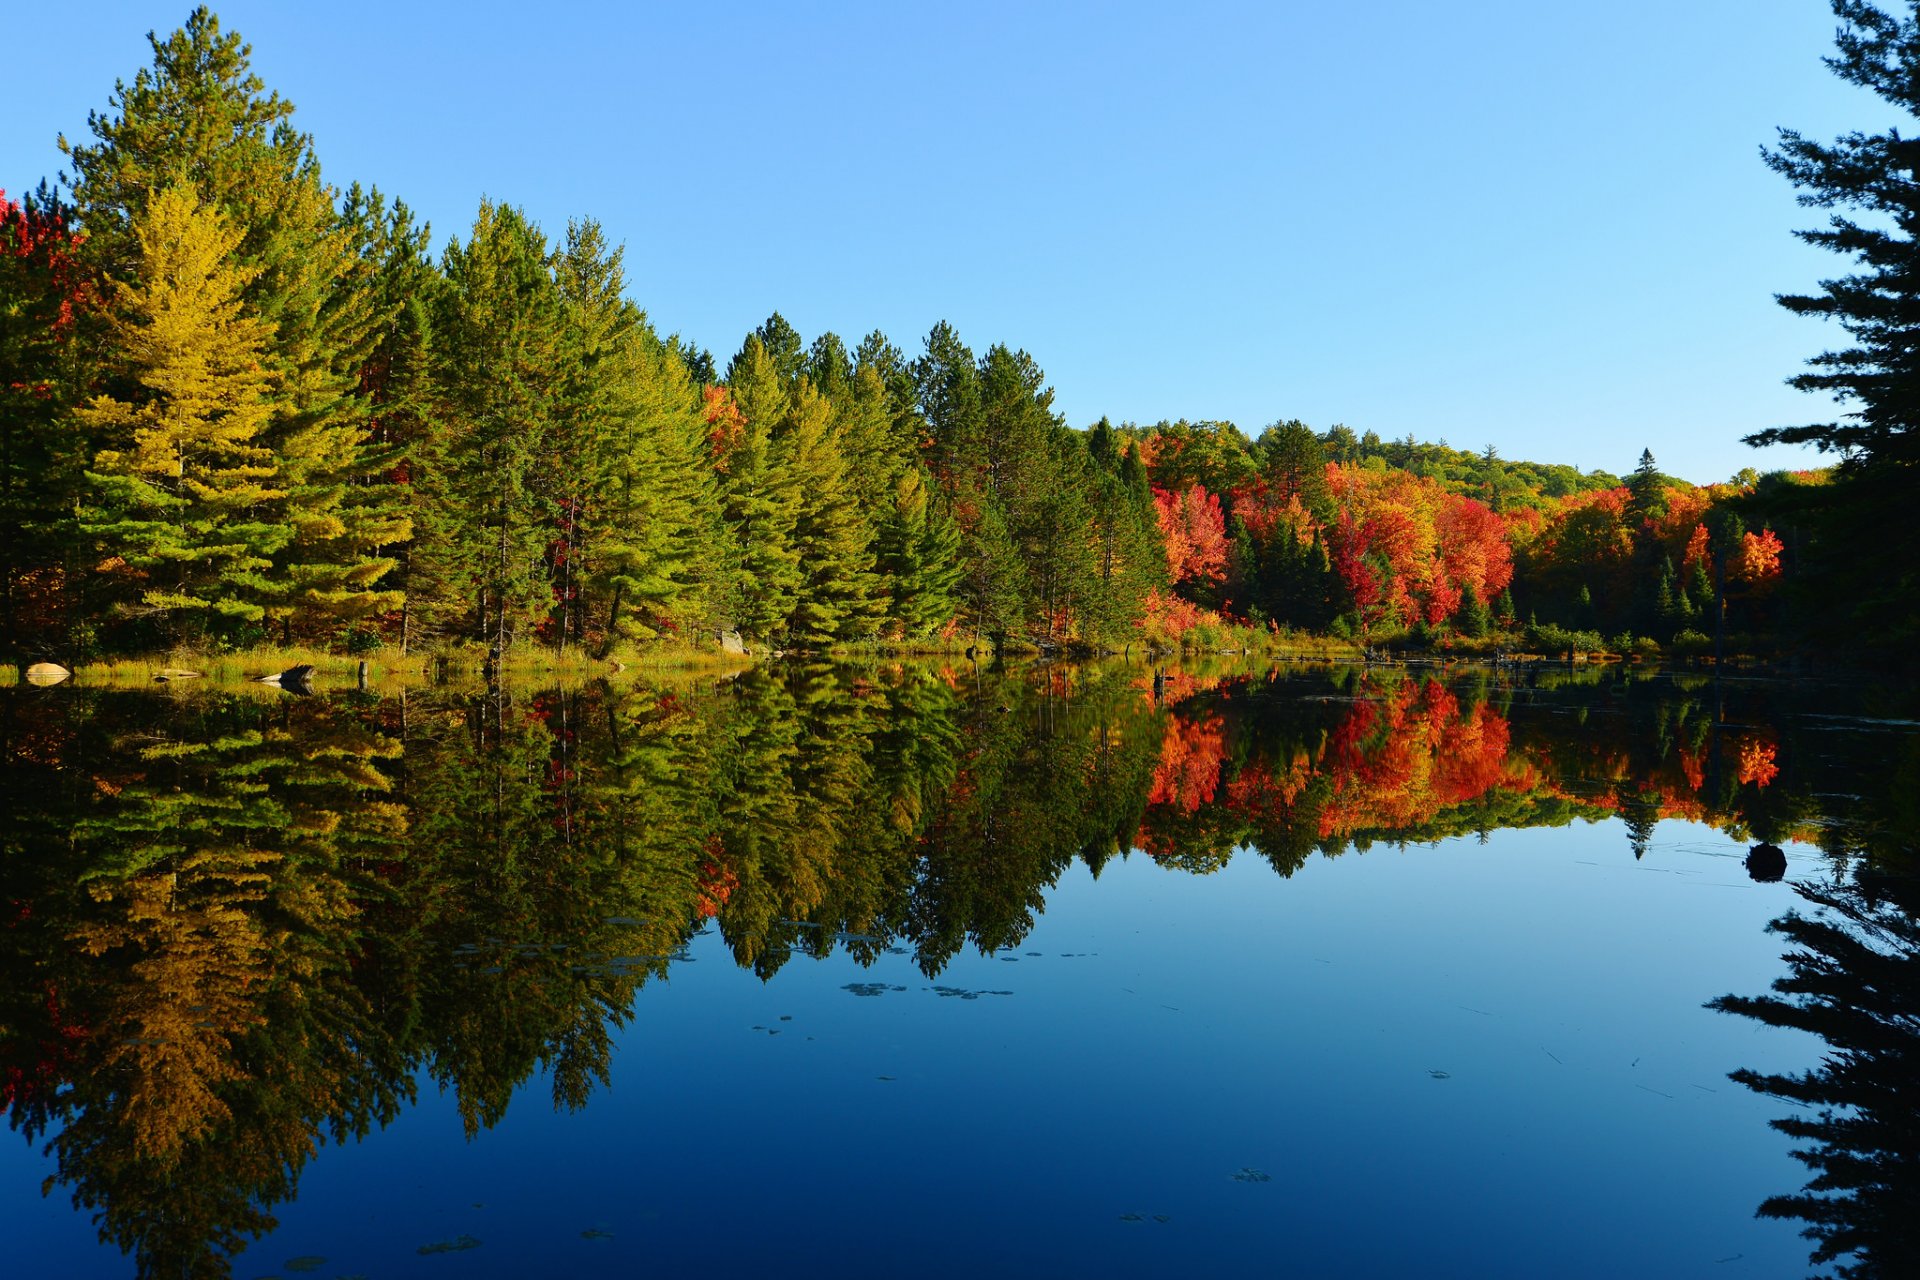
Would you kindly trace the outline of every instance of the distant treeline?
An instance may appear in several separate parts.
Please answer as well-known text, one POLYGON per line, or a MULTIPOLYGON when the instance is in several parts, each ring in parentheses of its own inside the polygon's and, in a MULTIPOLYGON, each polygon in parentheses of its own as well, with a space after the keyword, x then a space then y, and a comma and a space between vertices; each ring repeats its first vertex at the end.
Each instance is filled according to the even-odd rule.
POLYGON ((977 353, 943 322, 912 356, 876 331, 852 347, 831 332, 809 342, 776 312, 725 363, 659 330, 627 295, 622 253, 587 219, 552 241, 513 206, 483 201, 471 228, 433 259, 428 228, 378 191, 329 186, 290 106, 250 73, 246 46, 201 8, 90 121, 92 141, 63 145, 72 175, 0 210, 0 502, 3 656, 21 662, 185 646, 574 645, 596 652, 735 631, 759 647, 816 650, 852 643, 992 642, 1095 650, 1142 642, 1209 647, 1292 628, 1366 642, 1450 643, 1455 636, 1554 648, 1703 647, 1716 628, 1764 636, 1783 621, 1774 589, 1797 555, 1792 531, 1755 518, 1769 492, 1824 484, 1826 473, 1742 477, 1705 489, 1660 475, 1649 453, 1629 479, 1282 421, 1251 438, 1229 422, 1067 425, 1034 358, 1000 343, 977 353))

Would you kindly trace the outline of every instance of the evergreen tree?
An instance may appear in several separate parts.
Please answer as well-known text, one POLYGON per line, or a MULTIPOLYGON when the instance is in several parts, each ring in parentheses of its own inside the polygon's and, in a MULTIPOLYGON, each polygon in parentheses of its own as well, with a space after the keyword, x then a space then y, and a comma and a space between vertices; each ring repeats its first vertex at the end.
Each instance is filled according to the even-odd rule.
POLYGON ((549 270, 546 240, 519 211, 483 200, 467 244, 450 243, 442 263, 449 287, 441 291, 434 323, 436 436, 422 452, 420 514, 413 557, 418 581, 436 587, 434 599, 416 601, 422 620, 446 633, 481 640, 502 651, 547 616, 553 598, 544 568, 557 513, 542 492, 565 388, 566 310, 549 270))
POLYGON ((821 395, 837 405, 849 400, 855 369, 854 362, 838 335, 828 332, 817 338, 809 349, 804 372, 821 395))
POLYGON ((721 463, 720 496, 725 523, 733 544, 734 580, 728 592, 726 610, 740 631, 768 640, 786 632, 804 576, 793 538, 798 503, 791 472, 774 457, 774 429, 785 417, 788 399, 772 361, 757 336, 751 336, 730 365, 728 387, 743 418, 743 430, 721 463))
POLYGON ((1144 615, 1147 597, 1167 586, 1167 561, 1148 479, 1135 449, 1123 445, 1104 417, 1087 434, 1091 562, 1085 594, 1086 632, 1092 640, 1123 643, 1136 622, 1144 615))
POLYGON ((1470 581, 1462 586, 1460 603, 1456 614, 1457 624, 1463 634, 1475 638, 1485 636, 1490 628, 1490 616, 1488 608, 1479 598, 1478 593, 1470 581))
POLYGON ((1639 461, 1627 484, 1629 495, 1626 514, 1630 527, 1638 536, 1650 522, 1666 512, 1665 479, 1659 471, 1650 449, 1644 449, 1639 461))
POLYGON ((111 114, 90 113, 94 145, 61 144, 74 167, 74 192, 84 228, 109 276, 128 280, 139 255, 136 228, 147 203, 170 184, 185 180, 240 233, 235 262, 250 269, 243 300, 271 328, 261 358, 273 376, 261 442, 273 452, 279 476, 272 517, 288 529, 257 589, 268 614, 290 631, 297 620, 318 628, 398 603, 376 585, 392 565, 378 550, 406 536, 406 523, 387 495, 362 492, 369 465, 367 410, 357 382, 377 325, 365 272, 354 256, 352 236, 321 177, 310 139, 291 125, 293 108, 251 73, 249 48, 202 6, 170 37, 151 37, 154 65, 115 87, 111 114))
POLYGON ((1045 645, 1056 645, 1087 624, 1085 604, 1095 567, 1092 523, 1087 494, 1092 479, 1084 446, 1077 436, 1063 427, 1055 427, 1045 453, 1041 456, 1025 532, 1027 577, 1032 595, 1028 624, 1031 633, 1045 645))
MULTIPOLYGON (((1779 302, 1793 313, 1838 321, 1855 345, 1816 356, 1789 384, 1852 407, 1838 420, 1763 430, 1745 438, 1748 444, 1808 443, 1842 458, 1835 484, 1784 489, 1776 511, 1809 522, 1816 536, 1805 560, 1810 625, 1893 654, 1910 652, 1920 632, 1920 553, 1910 506, 1920 472, 1920 344, 1914 340, 1920 297, 1920 187, 1912 181, 1915 141, 1895 127, 1879 132, 1851 132, 1827 144, 1785 128, 1767 163, 1799 189, 1805 206, 1838 209, 1825 227, 1797 232, 1802 241, 1847 257, 1858 270, 1822 283, 1819 293, 1781 296, 1779 302)), ((1910 3, 1892 11, 1865 0, 1833 0, 1837 50, 1826 64, 1846 82, 1869 90, 1908 120, 1920 115, 1920 6, 1910 3)))
POLYGON ((879 612, 870 546, 873 533, 861 509, 854 502, 829 404, 803 376, 796 387, 785 428, 776 443, 774 463, 793 495, 791 545, 801 575, 787 629, 799 644, 813 648, 860 635, 872 629, 879 612))
POLYGON ((626 363, 630 401, 626 435, 615 439, 620 452, 607 511, 608 538, 601 552, 607 603, 606 635, 646 640, 668 629, 684 633, 711 614, 715 593, 724 588, 724 554, 716 479, 705 454, 698 386, 674 349, 662 343, 637 342, 626 363))
POLYGON ((888 601, 887 616, 902 638, 912 640, 928 637, 952 618, 959 603, 955 591, 962 575, 960 530, 953 520, 934 505, 931 478, 917 463, 902 471, 876 539, 879 570, 888 601))
POLYGON ((1326 453, 1318 437, 1303 422, 1293 420, 1268 426, 1256 443, 1260 461, 1259 477, 1266 482, 1276 502, 1295 500, 1316 520, 1324 523, 1332 518, 1332 500, 1326 477, 1326 453))
POLYGON ((244 309, 241 291, 258 270, 232 261, 241 235, 217 209, 204 207, 189 187, 171 186, 144 207, 136 225, 138 250, 132 283, 115 287, 110 320, 116 394, 98 395, 77 416, 106 445, 94 457, 81 527, 123 571, 113 575, 125 585, 114 601, 121 609, 159 614, 175 636, 188 616, 222 638, 238 638, 237 623, 261 621, 276 592, 264 573, 293 530, 261 513, 280 494, 275 456, 262 443, 273 376, 261 361, 272 327, 244 309))

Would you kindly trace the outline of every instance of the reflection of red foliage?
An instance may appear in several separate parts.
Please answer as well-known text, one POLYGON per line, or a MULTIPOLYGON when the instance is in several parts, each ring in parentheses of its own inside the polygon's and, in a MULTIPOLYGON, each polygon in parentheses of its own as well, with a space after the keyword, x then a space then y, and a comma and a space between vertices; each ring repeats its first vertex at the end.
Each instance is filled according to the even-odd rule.
POLYGON ((718 836, 710 836, 705 845, 706 856, 701 863, 697 884, 698 894, 697 913, 702 917, 716 917, 740 882, 737 873, 725 864, 723 847, 718 836))
POLYGON ((1763 788, 1769 785, 1778 774, 1776 743, 1757 734, 1747 734, 1737 739, 1737 777, 1741 784, 1753 784, 1763 788))
POLYGON ((1457 699, 1442 685, 1430 683, 1420 687, 1402 686, 1378 702, 1359 702, 1333 735, 1326 764, 1332 775, 1333 795, 1321 813, 1321 836, 1347 835, 1356 830, 1409 828, 1430 822, 1444 809, 1477 799, 1495 788, 1525 789, 1534 785, 1533 771, 1509 762, 1510 731, 1506 719, 1484 703, 1462 716, 1457 699))
POLYGON ((1263 826, 1280 826, 1314 776, 1313 763, 1304 753, 1295 757, 1283 771, 1277 773, 1271 761, 1251 762, 1226 786, 1226 803, 1235 814, 1263 826))
POLYGON ((1160 756, 1148 801, 1149 806, 1173 805, 1190 814, 1214 799, 1226 750, 1224 726, 1219 717, 1209 713, 1195 720, 1178 714, 1169 716, 1160 756))
POLYGON ((52 1104, 56 1093, 72 1075, 79 1048, 89 1035, 86 1027, 65 1022, 55 987, 50 983, 46 986, 44 1004, 50 1036, 40 1047, 38 1058, 31 1066, 10 1063, 0 1074, 0 1114, 6 1114, 17 1105, 52 1104))

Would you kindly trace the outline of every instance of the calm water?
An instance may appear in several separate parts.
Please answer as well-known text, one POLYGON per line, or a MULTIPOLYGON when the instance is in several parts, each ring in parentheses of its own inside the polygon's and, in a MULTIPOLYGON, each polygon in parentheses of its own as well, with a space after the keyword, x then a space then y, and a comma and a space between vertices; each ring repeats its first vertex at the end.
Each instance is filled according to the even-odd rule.
POLYGON ((1920 727, 1875 690, 1590 673, 1150 675, 1138 669, 809 668, 619 689, 295 696, 270 690, 0 690, 0 1100, 16 1135, 0 1147, 8 1276, 630 1276, 679 1268, 806 1275, 1794 1276, 1849 1263, 1870 1276, 1915 1275, 1916 1129, 1920 727), (1755 880, 1742 860, 1761 839, 1785 849, 1785 881, 1755 880))

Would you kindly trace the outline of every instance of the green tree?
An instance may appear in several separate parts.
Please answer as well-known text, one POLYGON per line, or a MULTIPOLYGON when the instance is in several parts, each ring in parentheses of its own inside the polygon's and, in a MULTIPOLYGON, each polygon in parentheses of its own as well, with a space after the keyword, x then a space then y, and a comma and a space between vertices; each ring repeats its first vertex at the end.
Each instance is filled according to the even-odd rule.
MULTIPOLYGON (((1813 593, 1807 613, 1811 626, 1875 646, 1889 655, 1910 652, 1920 634, 1920 556, 1910 504, 1920 477, 1920 342, 1915 341, 1920 275, 1915 266, 1920 238, 1920 188, 1912 181, 1915 141, 1895 127, 1876 132, 1852 132, 1826 144, 1785 128, 1766 162, 1799 189, 1803 206, 1836 209, 1826 226, 1797 232, 1802 241, 1848 258, 1857 270, 1823 282, 1816 293, 1782 295, 1779 300, 1792 313, 1836 321, 1854 344, 1818 355, 1789 384, 1850 407, 1838 420, 1766 429, 1745 438, 1749 444, 1801 443, 1841 455, 1835 483, 1787 490, 1775 510, 1810 523, 1815 534, 1802 579, 1813 593)), ((1837 48, 1826 64, 1844 81, 1870 91, 1905 119, 1920 116, 1920 6, 1908 4, 1892 12, 1866 0, 1833 0, 1837 48)))
POLYGON ((269 92, 250 68, 250 49, 203 5, 166 39, 150 36, 154 65, 115 87, 110 112, 89 114, 93 145, 62 144, 74 169, 74 195, 84 229, 109 277, 129 280, 141 255, 137 228, 148 203, 173 183, 190 182, 206 204, 223 212, 239 235, 234 260, 249 271, 243 295, 247 308, 270 325, 261 360, 272 376, 261 443, 273 452, 279 480, 272 519, 288 528, 256 590, 267 613, 289 631, 297 624, 318 630, 398 603, 377 582, 393 565, 379 550, 407 536, 406 522, 392 495, 365 483, 371 463, 367 405, 358 381, 380 322, 365 263, 354 256, 354 237, 321 173, 309 137, 292 126, 293 105, 269 92))
POLYGON ((259 622, 276 591, 264 573, 293 530, 258 513, 282 493, 275 457, 262 443, 273 376, 261 361, 272 327, 244 310, 241 291, 257 270, 231 261, 241 235, 218 210, 202 206, 192 189, 176 185, 160 193, 140 214, 134 283, 117 285, 111 307, 112 374, 121 393, 96 395, 77 415, 105 445, 94 457, 81 527, 110 559, 124 565, 113 602, 120 610, 160 616, 168 633, 177 637, 189 617, 217 636, 233 637, 239 623, 259 622))
POLYGON ((743 632, 766 640, 785 633, 805 575, 793 539, 799 496, 795 491, 792 472, 775 456, 774 430, 786 415, 789 399, 774 365, 757 336, 750 336, 728 369, 728 387, 745 422, 742 434, 725 458, 719 484, 722 512, 733 547, 732 562, 736 567, 724 610, 743 632))
POLYGON ((794 498, 790 543, 801 576, 787 628, 801 645, 815 648, 861 635, 874 627, 879 611, 871 545, 872 530, 863 511, 855 504, 830 405, 804 376, 796 387, 786 424, 775 446, 774 464, 794 498))
POLYGON ((565 388, 566 308, 549 270, 546 238, 517 210, 483 200, 467 243, 450 243, 442 262, 448 285, 440 292, 435 319, 435 437, 424 450, 415 486, 422 498, 413 565, 422 585, 435 585, 435 599, 416 602, 423 622, 436 622, 443 633, 486 641, 501 651, 547 616, 552 599, 545 561, 557 514, 542 492, 565 388))
POLYGON ((932 479, 917 463, 902 472, 876 536, 876 549, 882 585, 887 595, 887 617, 906 640, 928 637, 952 618, 959 603, 955 591, 962 575, 960 528, 934 504, 932 479))
POLYGON ((1123 644, 1135 623, 1144 615, 1148 595, 1167 587, 1167 560, 1150 487, 1136 449, 1122 442, 1104 417, 1087 434, 1091 562, 1085 593, 1086 632, 1091 641, 1123 644))

